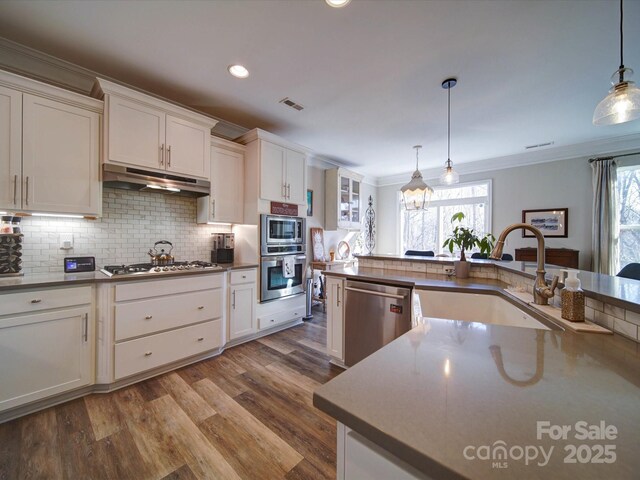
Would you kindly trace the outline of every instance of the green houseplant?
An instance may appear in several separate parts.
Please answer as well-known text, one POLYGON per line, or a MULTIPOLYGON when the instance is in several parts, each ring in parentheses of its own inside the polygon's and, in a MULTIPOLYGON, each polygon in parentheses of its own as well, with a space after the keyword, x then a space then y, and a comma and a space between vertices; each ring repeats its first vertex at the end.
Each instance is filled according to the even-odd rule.
MULTIPOLYGON (((456 271, 456 276, 460 278, 467 278, 469 275, 470 265, 466 260, 465 251, 470 251, 473 247, 478 247, 481 254, 490 254, 496 238, 490 233, 480 237, 476 234, 474 230, 458 224, 454 227, 451 235, 444 241, 443 247, 448 248, 451 254, 457 246, 460 250, 460 260, 454 263, 456 271)), ((456 212, 451 219, 452 224, 460 223, 464 220, 465 216, 463 212, 456 212)))

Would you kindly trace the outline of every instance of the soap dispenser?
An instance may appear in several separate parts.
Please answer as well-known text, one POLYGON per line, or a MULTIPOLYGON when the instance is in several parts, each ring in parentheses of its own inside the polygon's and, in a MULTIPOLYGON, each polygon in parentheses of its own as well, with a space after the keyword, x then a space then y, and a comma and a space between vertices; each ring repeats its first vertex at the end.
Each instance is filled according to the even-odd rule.
POLYGON ((574 270, 568 270, 568 276, 564 283, 565 287, 562 291, 561 297, 562 303, 562 310, 561 314, 562 318, 574 322, 583 322, 585 319, 585 306, 584 293, 581 287, 581 283, 578 277, 578 271, 574 270))

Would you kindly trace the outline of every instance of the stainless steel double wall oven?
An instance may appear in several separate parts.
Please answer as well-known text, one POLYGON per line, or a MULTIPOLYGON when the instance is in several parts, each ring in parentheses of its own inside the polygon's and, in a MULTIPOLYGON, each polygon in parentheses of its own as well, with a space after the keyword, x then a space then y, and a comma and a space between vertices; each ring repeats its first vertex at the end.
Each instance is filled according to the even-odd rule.
POLYGON ((268 215, 261 215, 260 235, 261 241, 261 260, 260 264, 261 292, 260 296, 261 302, 269 301, 304 293, 304 287, 306 260, 306 219, 299 217, 295 217, 268 215))

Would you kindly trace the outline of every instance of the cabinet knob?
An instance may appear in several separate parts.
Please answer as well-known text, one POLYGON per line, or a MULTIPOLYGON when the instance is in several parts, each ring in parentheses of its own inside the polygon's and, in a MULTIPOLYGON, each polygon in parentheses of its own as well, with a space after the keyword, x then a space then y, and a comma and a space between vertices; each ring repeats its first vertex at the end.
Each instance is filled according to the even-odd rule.
POLYGON ((197 339, 199 342, 204 340, 204 337, 200 337, 197 339))
POLYGON ((200 310, 204 309, 204 306, 198 306, 199 311, 200 310))
POLYGON ((152 355, 152 351, 148 351, 143 355, 147 356, 151 356, 152 355))
POLYGON ((37 299, 32 299, 30 303, 34 304, 41 303, 42 301, 41 299, 35 298, 37 299))
POLYGON ((144 317, 146 318, 144 319, 148 320, 153 318, 153 317, 152 315, 148 315, 144 317))
POLYGON ((246 275, 242 275, 242 278, 245 279, 246 279, 246 275))

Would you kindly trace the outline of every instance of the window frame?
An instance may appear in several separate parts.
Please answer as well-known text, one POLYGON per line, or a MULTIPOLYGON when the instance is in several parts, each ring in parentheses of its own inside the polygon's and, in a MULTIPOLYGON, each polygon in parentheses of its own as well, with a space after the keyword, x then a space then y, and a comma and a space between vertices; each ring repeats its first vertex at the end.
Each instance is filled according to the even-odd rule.
MULTIPOLYGON (((453 185, 436 185, 432 187, 435 190, 447 190, 464 187, 482 186, 486 185, 487 189, 487 195, 479 197, 468 197, 456 199, 436 200, 431 200, 428 205, 428 209, 433 206, 442 207, 463 204, 465 200, 475 200, 486 199, 486 202, 475 201, 468 204, 485 203, 488 207, 488 212, 485 216, 485 225, 486 233, 492 232, 493 189, 493 181, 491 178, 483 179, 465 182, 461 182, 453 185)), ((396 254, 403 255, 403 247, 402 234, 403 230, 402 225, 403 206, 401 192, 398 190, 397 199, 398 203, 396 229, 396 254)), ((445 238, 439 240, 440 245, 435 253, 437 254, 443 249, 441 245, 445 238)), ((436 214, 438 223, 440 222, 440 209, 438 209, 436 214)))
MULTIPOLYGON (((621 269, 622 243, 620 239, 620 235, 622 231, 629 231, 633 230, 640 231, 640 224, 626 225, 622 225, 619 218, 620 210, 620 205, 616 205, 616 225, 617 229, 616 233, 617 251, 617 255, 615 259, 615 270, 618 271, 621 269)), ((635 170, 640 171, 640 162, 627 165, 619 165, 617 168, 617 172, 618 176, 621 172, 635 170)), ((619 187, 618 182, 616 179, 616 191, 619 187)), ((618 199, 618 193, 616 193, 616 202, 618 199)))

